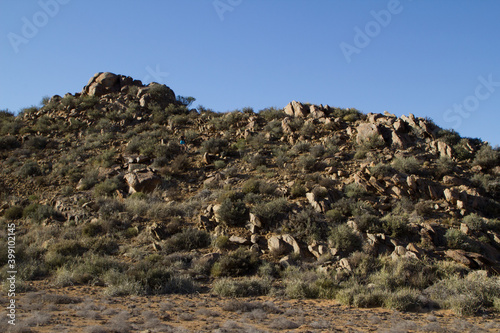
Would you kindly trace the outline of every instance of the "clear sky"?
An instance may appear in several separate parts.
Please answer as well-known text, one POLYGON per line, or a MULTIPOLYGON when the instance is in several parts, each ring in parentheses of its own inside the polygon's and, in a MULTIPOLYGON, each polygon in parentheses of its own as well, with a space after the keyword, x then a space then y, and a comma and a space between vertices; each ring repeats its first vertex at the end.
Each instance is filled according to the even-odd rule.
POLYGON ((178 95, 196 97, 195 106, 199 105, 223 112, 250 106, 256 111, 270 106, 283 107, 292 100, 342 107, 354 107, 366 113, 388 111, 399 115, 412 113, 421 117, 430 117, 442 128, 455 128, 462 136, 478 137, 495 145, 500 145, 500 0, 366 0, 134 0, 0 0, 0 108, 18 112, 21 108, 39 104, 43 96, 79 92, 95 72, 107 71, 131 76, 146 83, 154 81, 168 85, 178 95))

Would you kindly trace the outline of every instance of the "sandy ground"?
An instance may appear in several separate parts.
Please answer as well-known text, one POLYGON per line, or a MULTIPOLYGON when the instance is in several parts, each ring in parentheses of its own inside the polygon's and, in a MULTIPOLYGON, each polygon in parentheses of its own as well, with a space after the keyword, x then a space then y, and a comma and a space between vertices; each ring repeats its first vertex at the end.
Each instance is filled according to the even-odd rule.
POLYGON ((6 308, 8 300, 5 294, 0 297, 1 307, 0 332, 160 332, 344 332, 500 332, 500 316, 496 314, 488 314, 472 317, 459 317, 448 311, 430 311, 419 313, 403 313, 380 308, 360 309, 339 305, 336 301, 324 300, 294 300, 266 297, 239 298, 235 299, 223 298, 209 294, 113 297, 103 296, 101 287, 82 286, 55 288, 45 286, 34 291, 16 295, 17 311, 16 326, 8 325, 6 308))

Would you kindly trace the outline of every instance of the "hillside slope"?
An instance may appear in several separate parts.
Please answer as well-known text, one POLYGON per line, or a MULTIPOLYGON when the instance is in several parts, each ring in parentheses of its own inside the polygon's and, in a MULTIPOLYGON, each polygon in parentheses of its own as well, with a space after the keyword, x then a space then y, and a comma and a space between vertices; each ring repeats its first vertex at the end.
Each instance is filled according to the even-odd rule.
MULTIPOLYGON (((2 224, 16 223, 19 289, 29 288, 29 280, 45 279, 57 286, 88 284, 105 286, 108 295, 190 293, 199 290, 230 296, 273 294, 294 298, 311 297, 331 298, 358 306, 385 306, 404 310, 430 306, 450 307, 463 314, 500 307, 500 152, 480 140, 460 137, 456 132, 440 129, 430 120, 411 115, 399 118, 390 114, 363 114, 356 110, 292 102, 283 109, 269 108, 256 113, 249 108, 222 114, 202 107, 188 109, 189 98, 177 97, 168 86, 153 83, 146 86, 130 77, 98 72, 79 93, 47 98, 42 108, 27 108, 17 116, 2 111, 0 145, 1 181, 0 185, 2 224), (474 297, 463 301, 463 287, 473 288, 474 297)), ((7 276, 7 255, 2 252, 2 277, 7 276)), ((2 249, 8 237, 1 235, 2 249)))

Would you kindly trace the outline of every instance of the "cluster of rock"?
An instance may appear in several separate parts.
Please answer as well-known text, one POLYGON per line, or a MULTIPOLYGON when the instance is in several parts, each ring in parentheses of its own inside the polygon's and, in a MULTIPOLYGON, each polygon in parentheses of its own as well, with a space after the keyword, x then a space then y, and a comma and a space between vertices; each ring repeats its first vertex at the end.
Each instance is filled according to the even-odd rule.
MULTIPOLYGON (((317 171, 333 182, 332 188, 318 186, 307 189, 305 197, 298 199, 290 196, 290 190, 295 180, 285 173, 274 177, 273 181, 278 184, 278 192, 300 208, 309 207, 317 213, 325 214, 340 197, 345 186, 354 183, 377 199, 366 202, 382 215, 388 213, 395 202, 405 197, 432 201, 431 209, 447 217, 462 217, 469 213, 481 210, 488 202, 484 194, 462 175, 446 175, 437 179, 418 174, 373 175, 369 169, 374 163, 352 160, 352 150, 357 146, 375 143, 383 160, 389 163, 395 156, 419 154, 424 159, 436 160, 440 155, 455 159, 453 147, 438 139, 433 123, 413 115, 397 117, 389 113, 364 115, 361 120, 349 121, 335 115, 335 109, 327 105, 311 105, 293 101, 283 109, 286 116, 281 119, 281 142, 295 143, 301 141, 318 144, 329 138, 335 138, 340 142, 338 152, 324 161, 318 161, 317 171), (293 118, 301 118, 305 124, 309 123, 319 128, 328 128, 322 135, 306 137, 292 128, 293 118)), ((343 253, 326 242, 315 242, 307 243, 288 234, 277 234, 255 215, 250 213, 245 228, 223 228, 217 214, 220 205, 212 203, 198 216, 198 226, 217 235, 227 235, 231 243, 250 247, 253 252, 271 254, 280 257, 283 265, 293 265, 293 259, 299 257, 316 261, 327 256, 332 259, 322 265, 323 269, 351 270, 350 263, 343 253)), ((363 249, 374 254, 387 254, 396 259, 403 257, 420 258, 433 255, 452 259, 471 268, 479 268, 500 273, 500 235, 492 231, 479 235, 487 238, 491 244, 485 254, 446 249, 444 242, 445 227, 430 222, 409 224, 414 239, 398 240, 382 233, 376 234, 360 231, 355 221, 351 220, 347 224, 363 241, 363 249), (418 244, 427 244, 426 250, 422 248, 418 244)), ((118 110, 125 111, 133 101, 140 106, 134 117, 135 122, 145 122, 151 118, 151 105, 158 105, 161 109, 176 101, 174 92, 166 86, 153 83, 146 86, 130 77, 108 73, 96 73, 75 97, 92 96, 97 99, 97 108, 103 112, 118 110)), ((152 159, 147 156, 122 156, 117 165, 100 171, 104 178, 120 176, 128 186, 128 193, 142 192, 151 193, 165 180, 152 165, 152 159)), ((198 159, 200 172, 184 186, 192 192, 204 188, 239 187, 242 180, 213 169, 213 161, 226 159, 220 154, 206 152, 202 154, 191 153, 192 159, 198 159)), ((225 135, 233 135, 229 139, 236 142, 241 138, 250 138, 260 133, 265 125, 263 118, 253 113, 228 134, 219 131, 206 115, 193 119, 190 125, 198 134, 200 142, 225 135)), ((82 199, 75 196, 70 198, 58 198, 53 204, 67 219, 80 223, 93 217, 90 201, 82 206, 75 204, 82 199)), ((55 110, 43 109, 29 116, 33 119, 45 115, 71 122, 77 119, 91 126, 95 121, 86 117, 86 111, 76 106, 70 106, 55 110)), ((153 248, 160 249, 159 241, 169 236, 160 222, 156 221, 146 227, 154 240, 153 248)), ((61 96, 54 96, 51 100, 52 104, 61 102, 61 96)), ((83 180, 75 187, 79 191, 85 191, 83 180)), ((180 128, 170 127, 175 135, 182 133, 180 128)), ((472 153, 476 152, 476 147, 470 145, 465 147, 472 153)), ((251 171, 241 163, 239 172, 251 171)), ((272 143, 271 133, 265 133, 265 139, 272 143)), ((131 124, 122 122, 115 125, 124 127, 131 124)), ((471 234, 462 226, 464 234, 471 234)), ((115 146, 119 147, 125 143, 120 142, 115 146)))

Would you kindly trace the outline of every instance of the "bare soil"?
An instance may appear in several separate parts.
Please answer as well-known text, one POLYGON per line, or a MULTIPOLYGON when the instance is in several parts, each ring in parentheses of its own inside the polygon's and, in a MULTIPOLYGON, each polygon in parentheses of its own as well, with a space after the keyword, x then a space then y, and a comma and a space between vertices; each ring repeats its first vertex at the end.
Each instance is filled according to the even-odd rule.
POLYGON ((33 291, 22 293, 16 296, 17 311, 16 326, 7 324, 6 308, 8 300, 5 294, 0 297, 1 309, 0 332, 143 332, 336 332, 500 332, 500 318, 498 314, 490 313, 472 317, 460 317, 449 311, 439 310, 403 313, 380 308, 362 309, 343 306, 333 300, 292 300, 273 297, 223 298, 209 294, 113 297, 104 296, 102 286, 73 286, 62 288, 54 288, 42 281, 35 281, 33 285, 33 291))

